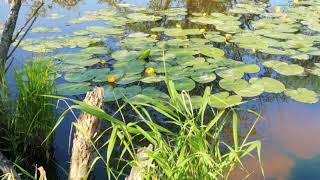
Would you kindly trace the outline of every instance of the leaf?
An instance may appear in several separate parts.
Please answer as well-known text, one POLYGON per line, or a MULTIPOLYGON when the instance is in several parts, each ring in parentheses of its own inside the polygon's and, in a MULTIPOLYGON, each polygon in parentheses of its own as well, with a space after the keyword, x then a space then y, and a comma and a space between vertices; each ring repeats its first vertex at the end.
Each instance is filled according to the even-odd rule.
POLYGON ((307 103, 309 104, 313 104, 318 102, 318 97, 316 93, 314 91, 306 89, 307 88, 299 88, 295 90, 293 89, 288 89, 285 91, 285 95, 286 95, 299 102, 307 103))

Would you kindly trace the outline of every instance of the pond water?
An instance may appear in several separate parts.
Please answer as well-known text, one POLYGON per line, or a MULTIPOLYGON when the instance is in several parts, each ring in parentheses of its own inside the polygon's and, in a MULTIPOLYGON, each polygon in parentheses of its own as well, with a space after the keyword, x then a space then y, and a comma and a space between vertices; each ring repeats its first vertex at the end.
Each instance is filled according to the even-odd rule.
MULTIPOLYGON (((73 97, 82 98, 81 94, 91 88, 85 81, 104 86, 108 93, 111 88, 104 83, 111 74, 120 83, 117 87, 119 92, 132 92, 128 90, 131 84, 150 90, 149 94, 164 98, 160 62, 156 58, 147 63, 131 63, 128 68, 122 65, 130 62, 123 59, 136 59, 139 54, 135 50, 142 51, 152 48, 151 55, 156 57, 163 52, 152 49, 159 39, 170 41, 169 47, 176 51, 169 53, 167 60, 179 59, 178 65, 171 63, 171 74, 181 88, 190 90, 192 95, 201 95, 205 85, 213 85, 215 92, 222 91, 218 84, 225 90, 233 91, 247 101, 240 107, 254 109, 263 116, 255 129, 254 138, 262 139, 262 161, 266 179, 319 179, 320 175, 320 130, 320 104, 318 100, 320 89, 319 43, 320 39, 319 31, 320 1, 305 1, 301 4, 297 1, 274 0, 247 4, 235 1, 187 0, 183 1, 131 0, 124 1, 100 0, 78 0, 54 1, 48 3, 35 24, 33 29, 27 36, 21 46, 15 53, 15 61, 8 74, 9 83, 14 88, 13 69, 18 69, 24 62, 33 57, 50 55, 64 63, 76 62, 72 65, 60 64, 58 83, 61 95, 78 95, 73 97), (142 77, 145 66, 154 68, 157 74, 150 77, 142 77), (103 70, 85 75, 88 70, 82 67, 89 65, 103 70), (255 77, 271 77, 276 80, 256 82, 255 77), (305 26, 295 22, 304 10, 307 15, 301 18, 305 26), (213 66, 220 58, 232 71, 228 71, 221 64, 213 66), (104 47, 96 48, 86 48, 93 43, 99 44, 102 40, 104 47), (244 29, 253 30, 253 26, 258 33, 253 35, 243 31, 244 29), (232 86, 245 83, 245 88, 238 89, 230 86, 230 81, 232 86), (250 80, 250 84, 239 81, 243 75, 245 80, 250 80), (155 29, 150 33, 151 28, 162 26, 168 29, 155 29), (191 76, 192 79, 179 79, 178 76, 191 76), (153 15, 153 10, 159 10, 169 9, 153 15), (206 66, 216 69, 215 73, 207 70, 206 66), (100 54, 92 59, 85 55, 100 54), (202 74, 195 74, 189 65, 202 74), (273 21, 259 21, 262 19, 277 19, 273 21), (229 85, 219 83, 223 78, 229 85), (184 39, 185 36, 194 38, 190 41, 184 39), (184 51, 180 47, 193 47, 184 51), (143 33, 158 34, 152 37, 143 33), (181 53, 190 59, 180 58, 181 53), (244 62, 251 65, 247 66, 236 62, 244 62), (299 6, 312 8, 300 10, 299 6), (162 12, 166 15, 166 19, 160 17, 162 12), (208 17, 210 13, 215 13, 212 19, 208 17), (182 68, 188 69, 182 73, 178 73, 182 68), (264 44, 268 44, 277 48, 269 48, 264 44), (203 45, 210 42, 211 48, 203 45), (203 47, 194 52, 194 47, 203 47), (117 70, 117 67, 123 67, 124 71, 117 70), (171 7, 180 7, 183 9, 170 9, 171 7), (73 82, 72 87, 64 85, 73 82), (151 11, 141 11, 142 7, 151 11), (223 56, 234 60, 224 60, 223 56), (133 15, 134 11, 143 13, 133 15), (283 83, 287 89, 284 94, 283 83), (96 34, 89 37, 87 33, 96 34), (142 81, 141 85, 135 81, 142 81), (226 13, 226 16, 217 13, 226 13), (131 51, 118 51, 125 49, 131 51), (313 14, 308 10, 314 10, 313 14)), ((70 129, 70 122, 75 119, 71 116, 58 129, 55 139, 55 159, 61 168, 57 168, 57 179, 65 179, 62 168, 68 169, 68 136, 70 129)), ((231 179, 241 179, 246 177, 250 179, 263 179, 257 159, 248 158, 243 161, 248 171, 238 169, 232 174, 231 179)), ((27 2, 22 9, 19 20, 18 27, 22 25, 33 6, 32 2, 27 2)), ((3 23, 8 12, 7 2, 2 0, 0 6, 0 23, 3 23)), ((250 126, 255 117, 245 116, 241 117, 241 127, 250 126)), ((94 176, 99 177, 103 172, 103 168, 97 168, 94 176)), ((111 102, 115 97, 105 97, 111 102)))

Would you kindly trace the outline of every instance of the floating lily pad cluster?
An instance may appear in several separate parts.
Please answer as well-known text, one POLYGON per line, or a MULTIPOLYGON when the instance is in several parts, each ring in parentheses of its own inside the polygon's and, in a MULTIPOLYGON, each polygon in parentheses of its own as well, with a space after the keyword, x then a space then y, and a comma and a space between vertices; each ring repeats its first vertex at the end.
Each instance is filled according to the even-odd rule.
MULTIPOLYGON (((56 63, 57 71, 65 82, 56 86, 60 95, 78 95, 83 94, 97 85, 103 86, 106 92, 105 98, 106 102, 129 98, 138 101, 142 99, 141 94, 147 95, 155 98, 168 98, 167 94, 156 87, 165 81, 165 72, 174 82, 177 90, 184 90, 196 93, 198 87, 214 85, 218 89, 210 97, 210 105, 215 108, 222 108, 231 107, 242 103, 243 99, 255 97, 265 93, 281 93, 297 101, 308 103, 316 103, 319 95, 310 89, 302 88, 292 88, 286 81, 281 82, 278 77, 297 77, 320 76, 320 66, 318 60, 313 58, 320 55, 319 43, 320 37, 317 33, 319 28, 320 6, 313 6, 297 5, 290 7, 285 11, 269 11, 266 3, 240 3, 224 13, 207 13, 203 12, 188 14, 187 8, 170 8, 166 10, 154 11, 127 4, 117 4, 118 8, 112 7, 96 11, 85 12, 81 17, 67 21, 71 27, 85 22, 102 21, 95 25, 91 24, 74 31, 69 35, 59 35, 60 28, 52 28, 36 27, 31 31, 35 33, 46 32, 57 32, 58 35, 34 39, 34 38, 25 39, 21 44, 23 50, 39 53, 48 53, 61 48, 72 49, 72 52, 59 53, 50 57, 56 63), (259 63, 242 61, 229 51, 243 53, 243 50, 253 56, 257 56, 259 63), (106 40, 116 39, 116 48, 107 48, 106 40), (263 77, 265 71, 277 74, 271 77, 263 77), (303 64, 312 60, 316 62, 311 66, 303 64), (255 17, 244 24, 244 19, 251 16, 255 17)), ((202 97, 194 95, 191 99, 196 109, 202 97)), ((63 18, 57 14, 52 15, 48 18, 63 18)))
POLYGON ((59 28, 54 27, 56 28, 39 27, 35 27, 37 28, 33 28, 31 31, 34 33, 44 33, 45 32, 50 33, 59 32, 62 30, 59 28))

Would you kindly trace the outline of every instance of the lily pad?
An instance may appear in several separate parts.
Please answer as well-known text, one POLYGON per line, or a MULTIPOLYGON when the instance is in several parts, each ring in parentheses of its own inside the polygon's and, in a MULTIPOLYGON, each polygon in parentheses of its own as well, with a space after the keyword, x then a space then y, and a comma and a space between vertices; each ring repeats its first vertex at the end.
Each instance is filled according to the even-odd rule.
POLYGON ((295 90, 293 89, 288 89, 285 91, 285 95, 286 95, 299 102, 307 103, 309 104, 313 104, 317 102, 318 102, 318 97, 316 93, 314 91, 306 89, 307 88, 299 88, 295 90))
POLYGON ((153 76, 146 77, 142 79, 141 78, 141 82, 146 83, 155 83, 160 82, 165 80, 165 77, 161 75, 151 75, 153 76))
POLYGON ((241 86, 237 87, 234 88, 234 92, 239 95, 243 97, 253 97, 258 96, 264 92, 264 85, 259 83, 247 83, 249 84, 245 87, 241 86))
POLYGON ((203 98, 200 96, 191 96, 191 101, 192 107, 193 109, 197 109, 201 108, 203 102, 203 98))
POLYGON ((226 79, 223 79, 219 81, 219 86, 224 89, 228 91, 234 91, 235 89, 239 89, 244 88, 248 86, 248 82, 242 79, 237 79, 230 78, 226 79))
POLYGON ((304 73, 304 68, 296 64, 286 64, 288 65, 282 64, 284 65, 277 66, 277 67, 273 69, 280 74, 288 76, 300 75, 304 73))
POLYGON ((63 83, 56 86, 57 90, 57 94, 66 96, 77 95, 84 94, 89 91, 92 90, 92 86, 91 88, 90 83, 63 83))
POLYGON ((106 85, 108 86, 104 86, 105 93, 104 96, 104 102, 109 102, 114 101, 120 99, 125 95, 126 91, 126 89, 121 87, 111 88, 113 87, 106 85))
POLYGON ((132 86, 127 88, 126 87, 126 92, 125 96, 128 98, 134 97, 135 96, 141 93, 142 92, 142 88, 139 86, 132 86))
POLYGON ((251 78, 249 81, 249 83, 256 83, 260 84, 264 87, 264 91, 270 93, 280 93, 284 91, 285 89, 285 85, 281 82, 275 79, 273 79, 268 77, 264 77, 260 79, 256 78, 251 78))
POLYGON ((190 91, 195 88, 195 82, 192 80, 188 78, 181 78, 183 79, 176 80, 174 81, 176 89, 179 91, 185 90, 186 91, 190 91))
POLYGON ((191 76, 191 78, 195 81, 199 83, 208 83, 214 81, 216 79, 216 75, 213 73, 200 73, 198 72, 191 76))
POLYGON ((215 108, 222 109, 238 105, 239 104, 243 101, 242 100, 241 96, 237 95, 231 95, 230 97, 228 92, 219 92, 221 93, 212 94, 210 97, 210 101, 209 105, 215 108))

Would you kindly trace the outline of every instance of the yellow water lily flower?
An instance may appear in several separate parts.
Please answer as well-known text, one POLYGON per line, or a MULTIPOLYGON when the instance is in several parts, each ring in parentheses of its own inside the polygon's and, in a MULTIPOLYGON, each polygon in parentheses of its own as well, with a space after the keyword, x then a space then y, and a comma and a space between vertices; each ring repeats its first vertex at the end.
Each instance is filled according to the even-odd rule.
POLYGON ((145 72, 147 76, 151 76, 155 73, 155 69, 151 67, 149 67, 145 69, 145 72))
POLYGON ((225 45, 226 43, 227 45, 231 43, 226 40, 225 41, 225 45))
POLYGON ((299 3, 299 0, 295 0, 293 1, 294 3, 295 4, 299 3))
POLYGON ((286 18, 289 16, 286 14, 285 14, 281 17, 286 18))
POLYGON ((232 35, 230 34, 225 34, 225 37, 227 41, 231 39, 232 35))
POLYGON ((199 30, 201 33, 207 32, 205 31, 207 30, 203 28, 199 30))
POLYGON ((108 75, 107 80, 108 83, 115 83, 116 79, 114 75, 108 75))
POLYGON ((255 54, 256 53, 256 49, 254 48, 252 48, 252 53, 255 54))
POLYGON ((107 61, 105 60, 101 60, 100 59, 99 64, 103 65, 107 63, 107 61))
POLYGON ((183 45, 183 48, 188 48, 188 45, 183 45))
POLYGON ((278 6, 274 8, 275 13, 281 13, 281 7, 278 6))
POLYGON ((181 29, 182 28, 180 24, 176 24, 176 28, 181 29))
POLYGON ((156 39, 157 37, 157 35, 156 34, 152 34, 150 37, 153 39, 156 39))
POLYGON ((201 14, 205 17, 209 15, 206 13, 201 14))

